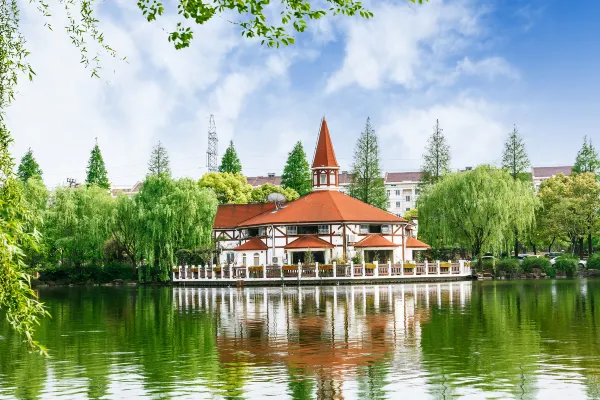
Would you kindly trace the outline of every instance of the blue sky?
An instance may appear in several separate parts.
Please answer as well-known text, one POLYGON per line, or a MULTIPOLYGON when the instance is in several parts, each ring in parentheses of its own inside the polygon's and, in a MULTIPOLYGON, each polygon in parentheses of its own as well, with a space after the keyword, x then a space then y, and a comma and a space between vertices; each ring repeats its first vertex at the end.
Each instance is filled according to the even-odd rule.
POLYGON ((600 145, 600 81, 597 76, 600 69, 600 4, 593 2, 490 0, 434 0, 420 7, 403 0, 365 2, 376 15, 371 21, 334 17, 310 24, 310 32, 297 36, 297 44, 285 49, 268 49, 241 37, 234 27, 220 18, 196 29, 192 48, 176 51, 167 41, 167 33, 175 24, 171 14, 150 25, 142 17, 134 2, 118 0, 100 9, 99 18, 107 40, 128 63, 103 57, 103 79, 90 79, 89 72, 79 64, 79 56, 60 27, 65 24, 64 12, 54 3, 53 33, 44 28, 44 21, 32 5, 22 2, 22 25, 37 78, 20 84, 18 98, 7 112, 15 140, 12 153, 19 158, 30 146, 44 171, 46 184, 53 186, 70 177, 84 180, 87 158, 97 136, 113 184, 130 184, 143 178, 152 145, 161 140, 169 151, 174 175, 199 178, 205 171, 208 119, 211 113, 215 114, 221 154, 233 139, 246 175, 279 174, 294 143, 300 139, 311 159, 321 116, 327 117, 336 152, 343 169, 350 167, 355 142, 368 116, 379 135, 384 171, 417 171, 427 138, 438 117, 451 146, 453 168, 499 162, 504 140, 515 123, 525 138, 532 165, 571 165, 585 134, 600 145))

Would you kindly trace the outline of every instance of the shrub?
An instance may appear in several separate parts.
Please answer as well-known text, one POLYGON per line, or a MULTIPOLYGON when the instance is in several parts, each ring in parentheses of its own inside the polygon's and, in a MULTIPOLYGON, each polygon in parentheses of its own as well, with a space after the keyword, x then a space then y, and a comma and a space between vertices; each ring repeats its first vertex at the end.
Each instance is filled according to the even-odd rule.
POLYGON ((493 270, 495 267, 495 259, 491 259, 487 258, 489 259, 483 259, 481 263, 480 263, 478 259, 475 259, 472 261, 477 271, 493 270))
POLYGON ((521 269, 518 260, 514 258, 504 258, 496 262, 496 270, 499 271, 504 271, 507 273, 512 274, 519 273, 521 269))
POLYGON ((589 259, 587 261, 586 268, 589 269, 600 269, 600 253, 596 253, 592 255, 591 255, 589 259))
POLYGON ((558 257, 555 262, 554 267, 556 271, 560 271, 565 272, 567 276, 572 277, 575 273, 577 269, 579 260, 576 256, 569 254, 565 254, 565 255, 558 257))
POLYGON ((546 273, 547 275, 552 276, 550 272, 553 270, 550 260, 544 257, 528 257, 523 260, 520 266, 521 270, 527 273, 531 273, 535 268, 540 269, 546 273))
POLYGON ((90 280, 94 282, 101 283, 111 282, 116 279, 131 280, 136 279, 136 272, 129 266, 115 262, 106 264, 103 268, 97 265, 90 265, 79 267, 69 266, 51 266, 40 270, 40 281, 66 281, 70 283, 84 283, 90 280))

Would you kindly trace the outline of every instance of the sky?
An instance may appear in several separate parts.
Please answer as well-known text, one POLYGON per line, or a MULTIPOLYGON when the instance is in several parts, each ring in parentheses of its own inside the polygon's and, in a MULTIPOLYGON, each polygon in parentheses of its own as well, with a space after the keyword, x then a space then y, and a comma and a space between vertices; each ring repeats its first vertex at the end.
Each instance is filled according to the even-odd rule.
POLYGON ((487 163, 499 166, 504 142, 515 124, 523 136, 533 166, 572 165, 585 134, 600 145, 600 46, 600 3, 591 1, 569 2, 562 0, 434 0, 419 6, 404 0, 363 1, 375 16, 371 19, 328 16, 324 20, 310 22, 307 32, 296 35, 296 45, 275 49, 242 37, 237 27, 223 18, 214 18, 203 26, 194 26, 195 37, 189 49, 175 50, 166 38, 177 22, 172 10, 152 24, 145 20, 133 1, 100 2, 97 16, 106 40, 126 62, 103 54, 100 79, 90 77, 91 71, 80 64, 80 54, 62 28, 67 20, 59 4, 51 0, 52 17, 44 18, 30 2, 21 1, 21 25, 36 77, 20 81, 16 100, 6 113, 15 142, 10 151, 18 161, 30 147, 43 170, 45 183, 52 187, 74 178, 84 182, 90 151, 98 140, 112 185, 131 185, 144 178, 152 147, 160 141, 168 148, 173 176, 199 178, 205 173, 209 116, 214 113, 221 156, 232 139, 247 176, 281 174, 287 155, 297 141, 301 141, 311 162, 322 116, 326 117, 341 170, 350 169, 356 141, 368 117, 379 138, 381 164, 384 172, 419 170, 422 154, 437 118, 451 148, 453 169, 487 163), (52 32, 44 25, 51 22, 52 32))

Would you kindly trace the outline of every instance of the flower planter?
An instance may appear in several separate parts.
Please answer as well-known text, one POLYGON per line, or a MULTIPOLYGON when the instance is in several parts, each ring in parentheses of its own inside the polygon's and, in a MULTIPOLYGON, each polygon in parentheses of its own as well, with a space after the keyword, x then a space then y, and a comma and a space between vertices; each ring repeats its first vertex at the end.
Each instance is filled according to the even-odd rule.
POLYGON ((440 262, 440 267, 444 268, 448 268, 451 267, 451 263, 446 262, 442 262, 441 264, 440 262))
POLYGON ((198 268, 197 267, 193 267, 192 269, 191 267, 191 272, 196 273, 198 272, 198 268))
POLYGON ((263 271, 263 267, 259 266, 253 266, 248 268, 249 272, 261 272, 263 271))
POLYGON ((319 271, 332 271, 333 269, 333 265, 329 264, 322 264, 324 265, 319 265, 319 271))

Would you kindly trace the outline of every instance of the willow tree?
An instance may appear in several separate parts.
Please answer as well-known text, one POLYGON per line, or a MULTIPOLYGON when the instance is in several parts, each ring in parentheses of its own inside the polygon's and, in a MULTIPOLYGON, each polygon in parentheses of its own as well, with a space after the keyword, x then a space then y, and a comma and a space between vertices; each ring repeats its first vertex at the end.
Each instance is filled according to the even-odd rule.
POLYGON ((191 179, 183 179, 175 181, 164 175, 148 176, 144 182, 140 191, 135 199, 140 226, 145 227, 139 233, 138 251, 145 261, 139 269, 139 280, 143 282, 150 282, 154 281, 163 282, 170 280, 172 268, 176 261, 176 252, 180 249, 192 249, 210 244, 213 224, 218 202, 215 195, 191 179))
POLYGON ((211 190, 216 196, 220 204, 245 204, 251 201, 252 191, 252 186, 247 183, 247 178, 243 175, 239 173, 235 174, 227 172, 209 172, 202 176, 202 178, 198 181, 200 186, 211 190))
POLYGON ((434 246, 439 247, 444 243, 454 243, 469 249, 475 257, 481 257, 483 251, 498 250, 508 241, 512 239, 513 227, 517 227, 520 231, 528 228, 534 223, 535 199, 531 185, 513 179, 506 171, 488 166, 480 166, 471 171, 450 174, 435 185, 428 186, 421 196, 419 204, 419 233, 426 241, 434 246))

